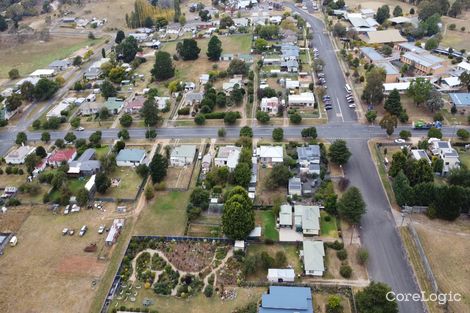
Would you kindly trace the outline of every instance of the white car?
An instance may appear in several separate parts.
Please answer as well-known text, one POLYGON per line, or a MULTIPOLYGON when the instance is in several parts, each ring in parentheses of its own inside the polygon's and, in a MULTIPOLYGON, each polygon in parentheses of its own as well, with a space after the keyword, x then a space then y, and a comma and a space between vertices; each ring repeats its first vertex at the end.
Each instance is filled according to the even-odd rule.
POLYGON ((64 215, 68 215, 69 214, 70 206, 71 205, 67 205, 64 210, 64 215))
POLYGON ((394 142, 400 144, 407 142, 403 139, 399 138, 397 139, 395 139, 394 142))
POLYGON ((352 103, 347 106, 350 108, 355 108, 356 106, 356 104, 354 103, 352 103))
POLYGON ((83 225, 81 229, 80 230, 79 235, 80 237, 84 236, 88 228, 86 225, 83 225))
POLYGON ((64 228, 62 232, 62 236, 63 234, 64 236, 68 234, 69 230, 68 228, 64 228))
POLYGON ((99 230, 98 228, 98 233, 101 234, 104 232, 105 228, 105 226, 104 225, 100 225, 99 230))
POLYGON ((85 128, 80 126, 80 127, 77 128, 76 131, 84 131, 85 129, 85 128))

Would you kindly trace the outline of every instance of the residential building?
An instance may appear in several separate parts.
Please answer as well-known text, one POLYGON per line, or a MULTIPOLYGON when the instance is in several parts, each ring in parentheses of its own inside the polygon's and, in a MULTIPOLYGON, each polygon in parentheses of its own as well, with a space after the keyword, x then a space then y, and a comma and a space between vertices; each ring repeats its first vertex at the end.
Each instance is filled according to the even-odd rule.
POLYGON ((48 69, 40 69, 36 70, 28 76, 33 77, 46 78, 53 77, 55 74, 55 70, 50 68, 48 69))
POLYGON ((413 52, 406 52, 401 56, 400 60, 404 63, 414 67, 417 72, 424 75, 441 75, 445 73, 446 69, 445 64, 445 60, 439 57, 433 55, 426 51, 421 53, 413 52))
POLYGON ((293 223, 293 219, 292 206, 289 204, 284 204, 280 206, 279 217, 279 227, 283 227, 292 228, 293 223))
POLYGON ((99 60, 94 62, 88 69, 85 73, 84 75, 86 79, 90 80, 94 80, 98 79, 101 75, 102 74, 101 67, 104 64, 110 61, 110 59, 108 58, 103 58, 99 60))
POLYGON ((400 82, 398 83, 384 83, 383 85, 385 94, 388 94, 395 89, 401 93, 404 93, 409 88, 410 84, 410 82, 400 82))
POLYGON ((66 101, 61 101, 55 106, 46 114, 46 118, 48 119, 52 117, 60 117, 62 116, 61 113, 62 112, 68 109, 71 104, 70 102, 66 101))
POLYGON ((372 17, 365 17, 360 13, 348 13, 345 17, 352 25, 353 29, 357 31, 358 33, 373 32, 377 30, 377 26, 381 25, 372 17))
POLYGON ((24 78, 15 83, 16 88, 17 87, 21 87, 22 84, 26 82, 30 82, 33 86, 37 86, 36 85, 41 78, 39 77, 28 77, 24 78))
POLYGON ((289 179, 288 184, 288 194, 291 196, 295 196, 293 195, 300 196, 302 195, 302 183, 300 178, 298 177, 293 177, 289 179))
POLYGON ((270 165, 270 166, 284 162, 283 161, 283 147, 281 146, 260 146, 257 150, 257 156, 258 156, 261 163, 265 165, 270 165))
POLYGON ((312 276, 323 276, 325 269, 324 263, 324 259, 325 254, 324 245, 322 241, 318 241, 304 240, 303 243, 303 250, 301 251, 301 255, 303 259, 305 275, 312 276))
POLYGON ((300 172, 303 173, 313 174, 320 175, 320 157, 321 159, 320 147, 317 145, 310 145, 306 147, 297 147, 298 162, 300 166, 300 172))
POLYGON ((147 99, 143 96, 134 96, 132 99, 125 102, 125 112, 131 114, 135 114, 140 112, 143 107, 144 103, 146 100, 147 99))
POLYGON ((373 18, 375 16, 376 12, 372 9, 366 8, 362 8, 364 9, 360 9, 360 12, 363 18, 373 18))
POLYGON ((290 90, 293 89, 298 89, 300 88, 300 84, 299 80, 293 80, 288 78, 284 81, 285 87, 285 88, 290 90))
POLYGON ((128 167, 134 167, 139 165, 144 164, 146 158, 146 154, 144 150, 140 149, 121 149, 116 158, 116 162, 117 166, 123 167, 127 166, 128 167))
POLYGON ((225 53, 221 54, 220 60, 223 61, 230 61, 234 59, 234 54, 230 53, 225 53))
POLYGON ((298 72, 299 64, 297 60, 289 60, 285 61, 281 61, 280 67, 281 65, 281 71, 292 73, 294 73, 298 72))
POLYGON ((80 107, 80 111, 81 115, 87 116, 99 113, 101 109, 105 107, 104 104, 105 103, 97 102, 84 102, 80 107))
POLYGON ((209 172, 211 166, 212 160, 212 155, 209 153, 207 153, 207 154, 203 156, 201 163, 202 172, 205 174, 205 173, 209 172))
POLYGON ((294 224, 296 232, 301 232, 305 235, 311 235, 311 236, 320 234, 320 210, 318 206, 308 206, 295 204, 294 207, 294 224))
POLYGON ((225 92, 227 93, 232 91, 237 84, 239 86, 237 87, 242 87, 242 77, 241 75, 237 75, 230 79, 229 82, 227 82, 223 83, 223 87, 222 87, 224 91, 225 92))
POLYGON ((250 21, 248 20, 250 19, 244 18, 234 18, 233 21, 235 25, 235 26, 240 27, 245 27, 249 26, 250 21))
POLYGON ((312 290, 308 287, 275 286, 270 286, 268 293, 262 295, 261 303, 259 309, 259 313, 314 313, 312 298, 312 290))
POLYGON ((181 167, 192 164, 193 161, 196 153, 196 146, 194 145, 182 145, 174 147, 171 151, 170 158, 170 164, 173 166, 177 167, 181 167))
POLYGON ((365 35, 361 38, 368 44, 377 44, 396 43, 400 43, 408 41, 401 35, 399 30, 395 29, 387 29, 389 30, 373 31, 367 31, 365 35))
POLYGON ((261 99, 261 102, 260 107, 261 111, 269 113, 273 115, 276 115, 278 112, 279 103, 279 99, 277 97, 273 97, 269 98, 265 97, 261 99))
POLYGON ((268 273, 267 278, 269 282, 273 282, 277 283, 281 282, 294 282, 295 278, 295 274, 294 269, 284 269, 270 268, 269 270, 268 268, 268 273))
POLYGON ((187 106, 192 106, 196 104, 200 104, 203 99, 204 95, 204 93, 202 92, 190 92, 192 93, 187 93, 184 98, 184 104, 187 106))
POLYGON ((470 73, 470 63, 466 62, 467 61, 464 61, 460 62, 460 63, 456 65, 457 70, 461 71, 462 72, 466 72, 470 73))
POLYGON ((232 146, 224 146, 219 148, 217 155, 214 160, 214 164, 219 167, 223 166, 227 166, 231 172, 232 171, 233 171, 238 164, 239 157, 240 155, 241 149, 240 147, 232 146))
POLYGON ((170 104, 170 97, 161 97, 157 96, 154 98, 158 109, 160 110, 164 110, 168 104, 169 106, 170 104))
POLYGON ((297 95, 289 95, 288 98, 288 105, 291 106, 298 106, 313 107, 315 103, 314 93, 310 92, 304 92, 297 95))
POLYGON ((25 162, 25 158, 30 154, 34 152, 36 148, 31 146, 25 146, 23 145, 17 148, 16 148, 10 152, 5 156, 5 162, 8 164, 22 164, 25 162))
POLYGON ((96 150, 91 148, 86 149, 78 159, 70 162, 69 167, 68 175, 86 176, 90 176, 95 174, 99 172, 101 168, 101 164, 99 160, 96 160, 96 150))
POLYGON ((68 163, 72 162, 75 158, 77 154, 77 152, 75 148, 66 148, 68 149, 56 150, 48 157, 47 162, 49 165, 54 166, 59 166, 63 163, 68 163))
POLYGON ((105 103, 104 104, 104 105, 108 110, 110 114, 114 114, 115 115, 120 113, 120 112, 123 108, 125 103, 123 100, 123 99, 115 97, 109 97, 105 103))
POLYGON ((210 79, 210 75, 208 74, 201 74, 199 78, 199 81, 200 85, 204 85, 208 83, 210 79))
POLYGON ((57 72, 66 70, 66 69, 72 65, 72 62, 69 60, 66 59, 62 60, 56 60, 52 62, 48 65, 48 68, 53 70, 57 72))
POLYGON ((434 140, 432 141, 431 150, 434 155, 438 156, 444 161, 444 167, 443 172, 444 174, 448 173, 452 169, 460 167, 460 161, 459 156, 456 150, 454 149, 449 141, 434 140))
POLYGON ((449 97, 450 95, 452 105, 453 105, 458 109, 465 109, 469 107, 470 105, 470 93, 449 93, 449 97))
POLYGON ((431 164, 431 160, 430 160, 428 155, 426 151, 422 149, 411 149, 411 151, 413 159, 417 160, 418 161, 422 159, 424 159, 430 164, 431 164))

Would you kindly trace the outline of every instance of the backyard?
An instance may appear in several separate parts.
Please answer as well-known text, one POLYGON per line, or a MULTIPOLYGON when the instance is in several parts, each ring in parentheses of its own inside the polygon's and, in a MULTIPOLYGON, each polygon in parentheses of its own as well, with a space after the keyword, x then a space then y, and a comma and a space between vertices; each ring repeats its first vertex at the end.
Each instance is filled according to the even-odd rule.
POLYGON ((320 219, 320 226, 321 236, 327 237, 338 238, 338 231, 336 217, 328 214, 327 212, 321 210, 320 214, 321 218, 320 219))
POLYGON ((273 212, 272 210, 266 210, 264 211, 257 211, 256 214, 256 224, 261 224, 262 226, 262 234, 264 238, 265 239, 269 239, 274 241, 278 241, 279 239, 279 233, 277 229, 276 228, 276 217, 273 212))
POLYGON ((104 197, 109 197, 119 199, 132 199, 136 197, 137 193, 142 182, 142 178, 138 175, 134 168, 128 167, 117 167, 109 177, 111 180, 111 185, 105 194, 97 194, 97 197, 103 196, 104 197))

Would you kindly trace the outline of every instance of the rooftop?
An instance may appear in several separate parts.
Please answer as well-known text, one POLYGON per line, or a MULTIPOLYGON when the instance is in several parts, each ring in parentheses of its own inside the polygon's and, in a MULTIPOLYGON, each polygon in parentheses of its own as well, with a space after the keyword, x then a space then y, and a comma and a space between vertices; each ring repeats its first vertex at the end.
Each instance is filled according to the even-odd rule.
POLYGON ((171 152, 171 158, 176 158, 180 157, 189 158, 193 158, 196 152, 196 145, 181 145, 174 147, 171 152))
POLYGON ((370 47, 361 47, 360 50, 362 54, 374 62, 384 60, 384 57, 374 49, 370 47))
POLYGON ((407 52, 402 56, 405 58, 411 60, 411 61, 426 67, 431 67, 439 64, 445 61, 443 59, 433 55, 429 53, 421 53, 411 52, 407 52))
POLYGON ((142 160, 145 156, 145 151, 141 149, 121 149, 116 158, 116 161, 132 161, 137 162, 142 160))
POLYGON ((367 37, 366 35, 365 41, 370 44, 377 43, 403 42, 406 42, 406 39, 400 34, 399 30, 395 29, 387 29, 389 30, 375 31, 371 31, 367 32, 367 37))
POLYGON ((259 313, 313 313, 312 293, 310 288, 306 287, 296 287, 274 286, 269 286, 269 293, 262 295, 261 305, 259 309, 259 313))
POLYGON ((305 271, 323 271, 325 270, 323 258, 325 255, 324 245, 322 241, 305 241, 304 239, 303 243, 304 265, 305 271))
POLYGON ((452 103, 455 104, 456 107, 465 107, 470 106, 470 93, 449 93, 449 95, 451 98, 452 103))

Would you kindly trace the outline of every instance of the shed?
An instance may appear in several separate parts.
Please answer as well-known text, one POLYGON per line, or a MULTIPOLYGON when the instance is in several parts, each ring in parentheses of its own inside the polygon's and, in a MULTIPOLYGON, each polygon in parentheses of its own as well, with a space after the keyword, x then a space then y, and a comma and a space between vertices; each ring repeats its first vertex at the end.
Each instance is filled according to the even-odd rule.
POLYGON ((245 249, 245 242, 242 240, 236 240, 234 244, 234 250, 237 251, 244 251, 245 249))
POLYGON ((268 273, 267 277, 268 281, 273 282, 294 282, 295 278, 295 274, 294 269, 278 269, 272 268, 274 269, 269 268, 271 269, 268 269, 268 273))

